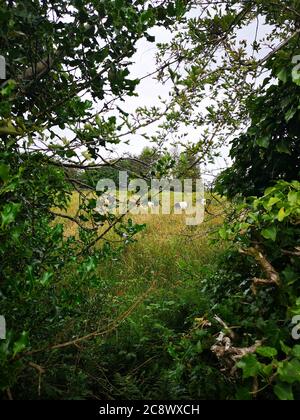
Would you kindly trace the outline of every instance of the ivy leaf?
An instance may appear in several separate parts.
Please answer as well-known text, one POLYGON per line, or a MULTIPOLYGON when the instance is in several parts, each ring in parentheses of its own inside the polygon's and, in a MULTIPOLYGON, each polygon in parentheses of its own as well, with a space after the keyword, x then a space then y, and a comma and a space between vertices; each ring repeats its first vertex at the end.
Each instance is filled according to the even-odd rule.
POLYGON ((261 233, 264 238, 268 240, 272 240, 274 242, 276 241, 277 235, 277 228, 275 226, 271 226, 271 227, 264 229, 263 229, 261 233))
POLYGON ((278 353, 276 349, 271 347, 265 347, 261 346, 263 347, 259 347, 256 352, 257 353, 262 356, 268 358, 272 359, 277 356, 278 353))
POLYGON ((288 401, 294 400, 293 392, 292 387, 291 385, 284 383, 277 383, 279 384, 275 385, 274 390, 275 395, 277 396, 279 400, 288 401))
POLYGON ((288 384, 292 384, 296 382, 300 382, 300 361, 296 359, 293 359, 290 361, 281 362, 278 368, 278 374, 281 380, 288 383, 288 384))
POLYGON ((248 378, 257 376, 261 369, 261 365, 258 361, 254 355, 250 354, 245 357, 238 363, 237 362, 237 367, 243 370, 243 378, 246 379, 248 378))

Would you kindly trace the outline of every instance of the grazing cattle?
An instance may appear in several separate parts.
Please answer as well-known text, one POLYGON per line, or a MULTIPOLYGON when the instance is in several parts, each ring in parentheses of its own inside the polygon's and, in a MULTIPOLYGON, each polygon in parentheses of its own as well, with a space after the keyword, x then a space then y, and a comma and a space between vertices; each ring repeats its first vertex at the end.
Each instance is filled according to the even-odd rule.
POLYGON ((99 213, 101 215, 106 215, 108 214, 108 210, 107 206, 103 205, 99 205, 95 208, 95 212, 99 213))
POLYGON ((179 202, 175 203, 174 208, 180 210, 187 210, 188 208, 188 203, 184 201, 183 202, 179 202))
POLYGON ((149 201, 148 204, 148 208, 154 208, 155 207, 155 203, 151 201, 149 201))
POLYGON ((109 196, 104 196, 98 199, 96 208, 95 209, 96 212, 102 215, 107 215, 109 212, 113 207, 115 203, 115 198, 111 196, 107 195, 109 196))

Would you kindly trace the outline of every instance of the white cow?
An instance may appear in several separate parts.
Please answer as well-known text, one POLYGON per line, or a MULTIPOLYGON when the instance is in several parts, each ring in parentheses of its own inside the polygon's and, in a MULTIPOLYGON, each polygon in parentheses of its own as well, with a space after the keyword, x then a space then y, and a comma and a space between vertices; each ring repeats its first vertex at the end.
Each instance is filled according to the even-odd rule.
POLYGON ((183 202, 179 202, 175 203, 174 208, 176 209, 183 210, 187 210, 188 208, 188 203, 184 201, 183 202))
POLYGON ((111 196, 107 195, 108 196, 104 196, 98 199, 96 209, 95 207, 95 211, 102 215, 107 215, 112 208, 115 203, 115 198, 111 196))
POLYGON ((148 207, 149 208, 151 209, 155 207, 155 203, 151 201, 148 201, 148 205, 147 203, 148 207))

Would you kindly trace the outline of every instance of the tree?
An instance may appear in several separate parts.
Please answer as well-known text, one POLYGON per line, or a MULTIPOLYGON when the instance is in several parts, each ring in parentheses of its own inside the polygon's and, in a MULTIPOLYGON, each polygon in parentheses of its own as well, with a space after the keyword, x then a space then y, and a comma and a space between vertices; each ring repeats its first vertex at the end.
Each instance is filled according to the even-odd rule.
POLYGON ((112 166, 102 155, 107 145, 119 143, 120 127, 126 126, 130 134, 133 130, 123 121, 124 111, 118 119, 111 111, 118 111, 117 103, 134 94, 139 80, 130 78, 130 61, 136 50, 136 42, 144 36, 150 43, 155 40, 147 31, 155 25, 171 26, 185 13, 184 1, 177 1, 171 12, 166 1, 96 0, 88 1, 78 0, 7 0, 0 3, 0 50, 7 63, 7 80, 1 81, 0 90, 0 227, 1 313, 5 313, 10 330, 4 346, 0 345, 0 362, 1 370, 0 391, 7 391, 17 380, 25 365, 16 356, 29 346, 29 335, 32 345, 39 346, 41 340, 46 339, 50 318, 52 328, 60 322, 58 312, 63 311, 66 318, 74 314, 75 302, 81 299, 78 284, 83 281, 95 281, 95 269, 102 259, 114 252, 105 238, 105 233, 112 229, 127 243, 142 228, 130 222, 122 223, 121 218, 111 215, 104 217, 95 212, 96 199, 82 190, 82 181, 77 177, 81 170, 112 166), (78 190, 80 201, 76 215, 67 215, 67 208, 74 187, 78 190), (59 285, 66 273, 74 271, 72 290, 65 293, 59 285), (63 219, 71 221, 79 229, 72 235, 64 236, 63 219), (98 227, 108 223, 108 228, 100 233, 98 227), (39 332, 34 331, 35 325, 39 325, 39 332), (96 246, 102 239, 104 245, 96 246))
POLYGON ((286 51, 280 58, 280 62, 286 54, 288 67, 284 68, 279 76, 285 80, 279 80, 279 85, 272 85, 260 96, 249 101, 249 116, 251 120, 251 125, 247 132, 233 140, 230 155, 234 163, 228 170, 222 173, 217 183, 219 191, 231 198, 238 194, 249 196, 254 195, 262 195, 267 188, 273 185, 278 180, 292 181, 298 179, 300 175, 300 151, 299 126, 300 114, 298 108, 299 87, 292 80, 292 63, 289 63, 289 55, 286 51))
MULTIPOLYGON (((136 51, 135 44, 142 37, 154 42, 147 30, 155 25, 172 25, 185 11, 183 2, 178 1, 171 14, 165 2, 125 1, 94 1, 87 3, 81 0, 51 1, 2 1, 0 8, 0 48, 6 58, 8 79, 2 83, 0 93, 0 141, 2 184, 0 212, 10 212, 10 229, 21 221, 32 217, 35 225, 40 218, 50 221, 55 217, 49 208, 65 208, 71 190, 76 186, 81 196, 80 212, 74 220, 80 228, 92 219, 93 229, 87 226, 86 249, 97 242, 97 232, 93 220, 95 204, 81 190, 82 186, 76 177, 70 177, 70 170, 93 169, 112 166, 102 155, 107 145, 119 143, 118 132, 123 124, 109 111, 120 108, 114 105, 126 95, 132 95, 139 81, 130 79, 129 74, 130 59, 136 51), (38 198, 40 189, 42 196, 48 192, 48 184, 55 175, 61 180, 55 199, 51 192, 44 206, 38 198), (37 191, 37 197, 28 190, 28 195, 24 194, 23 184, 32 185, 37 191), (26 169, 32 163, 44 173, 42 177, 26 169), (102 108, 96 112, 92 112, 92 101, 87 96, 95 102, 102 102, 102 108), (5 207, 7 202, 11 202, 12 208, 5 207), (64 136, 67 129, 68 139, 64 136), (47 171, 50 179, 45 177, 47 171)), ((36 229, 31 229, 32 241, 39 240, 36 229)), ((38 250, 38 246, 32 245, 32 249, 38 250)))
MULTIPOLYGON (((247 356, 236 365, 243 370, 244 378, 250 377, 257 381, 260 390, 266 383, 277 398, 282 400, 299 398, 299 378, 293 376, 294 369, 299 363, 298 346, 292 341, 289 326, 293 314, 299 314, 300 270, 299 238, 300 234, 300 185, 299 181, 300 169, 299 93, 300 75, 295 65, 294 54, 298 54, 300 46, 299 35, 289 40, 266 64, 271 76, 266 79, 261 94, 251 96, 247 103, 250 125, 247 131, 232 140, 231 155, 234 164, 221 174, 216 184, 217 191, 231 199, 236 205, 234 212, 220 232, 221 238, 230 240, 235 248, 246 258, 245 266, 250 260, 259 274, 250 280, 253 293, 253 310, 261 311, 260 327, 254 334, 257 339, 264 339, 264 346, 257 350, 255 356, 247 356), (267 374, 258 380, 259 373, 268 370, 268 365, 264 357, 274 360, 267 374)), ((293 24, 298 25, 300 15, 295 11, 293 24)), ((238 306, 236 312, 242 313, 242 308, 238 306)))

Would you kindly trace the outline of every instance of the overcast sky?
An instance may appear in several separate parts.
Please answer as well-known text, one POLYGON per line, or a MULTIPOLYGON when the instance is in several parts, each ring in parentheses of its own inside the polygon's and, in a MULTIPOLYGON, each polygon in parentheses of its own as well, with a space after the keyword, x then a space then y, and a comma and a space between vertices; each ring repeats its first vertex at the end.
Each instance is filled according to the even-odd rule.
MULTIPOLYGON (((140 106, 158 106, 160 102, 158 97, 168 98, 170 85, 163 85, 152 77, 141 81, 137 88, 138 97, 131 97, 127 98, 125 103, 122 104, 122 108, 128 112, 133 111, 140 106)), ((150 43, 143 39, 138 42, 137 47, 137 51, 133 58, 134 63, 131 68, 130 78, 139 78, 155 70, 155 55, 157 51, 155 43, 150 43)), ((140 136, 136 135, 132 137, 129 146, 121 144, 114 149, 121 155, 127 152, 138 154, 149 143, 140 136)), ((154 28, 148 32, 155 36, 156 43, 164 43, 172 40, 172 35, 170 31, 160 27, 154 28)), ((257 28, 257 22, 255 21, 238 33, 238 40, 245 39, 251 43, 254 41, 257 28)), ((219 168, 224 168, 225 165, 231 163, 228 157, 229 147, 223 147, 221 151, 222 157, 217 159, 214 165, 209 165, 209 170, 215 171, 219 168)), ((188 140, 194 142, 198 141, 200 128, 198 131, 184 127, 184 131, 189 133, 188 140)), ((261 21, 259 25, 258 36, 258 41, 269 32, 270 28, 261 21)), ((150 126, 143 131, 151 135, 155 130, 155 126, 150 126)), ((259 59, 263 57, 270 51, 266 48, 261 51, 259 59)), ((252 53, 252 47, 250 47, 250 53, 252 53)), ((197 11, 193 11, 195 16, 197 11)))

